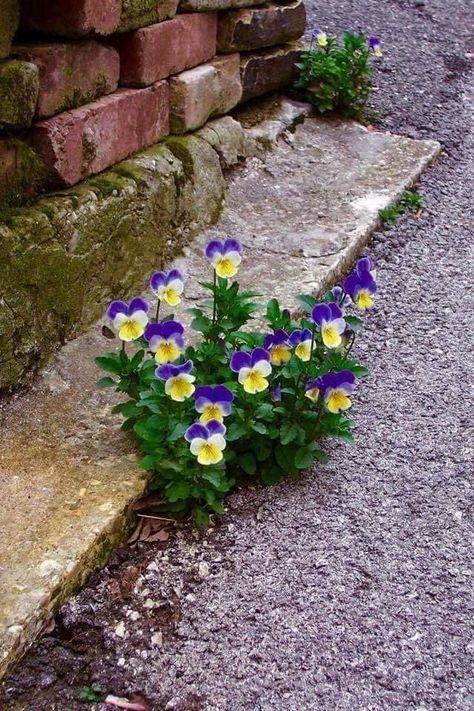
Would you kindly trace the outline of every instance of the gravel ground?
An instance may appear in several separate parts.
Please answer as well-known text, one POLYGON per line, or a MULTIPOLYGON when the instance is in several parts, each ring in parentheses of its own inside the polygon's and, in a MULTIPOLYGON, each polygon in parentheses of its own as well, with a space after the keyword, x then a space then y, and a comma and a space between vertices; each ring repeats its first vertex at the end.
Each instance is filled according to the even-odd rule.
POLYGON ((217 711, 384 711, 474 710, 472 558, 469 513, 473 433, 468 390, 472 383, 473 229, 473 48, 467 45, 473 29, 473 4, 468 1, 341 0, 310 9, 310 22, 332 31, 344 28, 363 29, 383 36, 387 56, 377 75, 376 107, 384 113, 383 126, 412 136, 439 138, 447 151, 420 184, 427 205, 419 219, 403 218, 394 230, 378 234, 370 250, 376 262, 381 287, 378 307, 373 313, 358 347, 373 376, 360 390, 355 408, 356 447, 334 444, 330 463, 301 479, 271 489, 239 491, 231 497, 225 523, 201 539, 189 530, 180 531, 166 550, 147 547, 116 554, 110 566, 61 611, 56 631, 28 655, 5 685, 4 707, 40 711, 85 708, 75 700, 78 686, 97 683, 105 690, 125 694, 140 691, 158 709, 217 711))

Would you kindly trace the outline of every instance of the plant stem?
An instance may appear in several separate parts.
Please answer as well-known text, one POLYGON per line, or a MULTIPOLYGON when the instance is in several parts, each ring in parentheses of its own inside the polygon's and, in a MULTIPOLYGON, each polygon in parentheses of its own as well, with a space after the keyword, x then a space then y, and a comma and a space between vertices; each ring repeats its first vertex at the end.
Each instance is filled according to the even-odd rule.
POLYGON ((125 353, 126 347, 126 343, 127 342, 123 341, 122 340, 121 351, 125 353))
POLYGON ((214 325, 216 321, 217 311, 216 288, 217 284, 217 277, 216 272, 214 269, 213 276, 213 283, 214 287, 213 292, 213 314, 212 321, 213 325, 214 325))
POLYGON ((156 313, 156 317, 155 318, 157 323, 159 320, 159 315, 160 311, 161 301, 162 300, 158 299, 157 304, 156 313))

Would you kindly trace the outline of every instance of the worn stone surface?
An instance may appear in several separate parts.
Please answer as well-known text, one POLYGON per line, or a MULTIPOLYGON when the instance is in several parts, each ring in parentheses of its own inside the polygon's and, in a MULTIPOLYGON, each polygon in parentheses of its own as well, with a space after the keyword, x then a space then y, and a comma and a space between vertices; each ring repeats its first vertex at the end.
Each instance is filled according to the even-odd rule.
POLYGON ((199 128, 211 117, 226 113, 239 103, 242 95, 242 87, 240 77, 240 54, 234 54, 223 57, 217 57, 212 61, 189 70, 171 78, 170 83, 170 125, 172 133, 181 134, 199 128))
POLYGON ((39 73, 37 67, 33 64, 19 60, 12 60, 0 64, 0 125, 15 128, 21 128, 30 126, 34 116, 39 90, 39 73))
POLYGON ((18 0, 0 0, 0 59, 7 57, 10 53, 11 43, 19 22, 19 7, 18 0))
POLYGON ((218 26, 217 45, 219 52, 228 52, 249 51, 257 49, 286 43, 300 38, 305 30, 306 14, 303 0, 294 0, 294 1, 262 8, 248 8, 220 13, 218 26))
POLYGON ((106 35, 119 31, 127 31, 172 17, 176 12, 178 0, 114 0, 70 0, 66 3, 62 0, 21 0, 21 27, 26 30, 31 30, 68 37, 79 37, 90 34, 106 35))
POLYGON ((180 0, 179 6, 179 10, 183 12, 192 12, 223 11, 231 9, 258 5, 262 5, 262 0, 180 0))
POLYGON ((103 95, 111 93, 117 89, 120 64, 118 53, 112 48, 91 40, 71 43, 43 43, 14 44, 12 52, 15 56, 32 63, 38 67, 40 80, 39 93, 36 111, 37 116, 43 118, 92 102, 103 95))
POLYGON ((72 186, 89 175, 100 172, 135 152, 158 141, 169 133, 169 95, 167 81, 161 81, 147 88, 132 90, 122 89, 91 104, 36 123, 30 132, 29 139, 53 174, 55 183, 72 186))
POLYGON ((210 60, 216 53, 217 14, 213 13, 203 13, 201 14, 182 14, 172 19, 115 37, 113 41, 120 54, 120 81, 121 85, 145 86, 210 60))
POLYGON ((243 89, 242 102, 271 92, 280 90, 292 85, 297 76, 297 70, 295 65, 299 58, 302 46, 298 43, 286 44, 273 49, 263 50, 250 54, 244 54, 241 58, 241 76, 243 89))
MULTIPOLYGON (((378 222, 378 210, 397 198, 437 153, 439 145, 370 132, 356 124, 310 119, 268 157, 266 164, 254 157, 233 179, 227 205, 217 228, 200 236, 175 263, 189 275, 185 298, 193 301, 202 295, 195 281, 207 278, 208 266, 202 256, 204 245, 211 235, 233 234, 243 241, 246 255, 241 270, 241 284, 259 289, 263 299, 276 294, 288 308, 296 306, 295 295, 302 291, 319 290, 350 264, 378 222), (314 175, 324 174, 326 180, 315 182, 314 175)), ((3 601, 3 669, 7 659, 20 649, 26 630, 36 630, 51 607, 51 588, 38 586, 38 571, 52 570, 57 587, 68 577, 64 561, 77 566, 76 536, 71 553, 70 523, 79 519, 94 480, 117 481, 117 467, 133 480, 132 442, 119 432, 109 412, 109 395, 93 390, 96 376, 92 358, 108 346, 97 329, 69 344, 31 393, 16 398, 4 410, 3 443, 0 461, 7 474, 0 481, 0 505, 9 507, 1 516, 0 557, 7 589, 1 591, 3 601), (34 508, 24 496, 28 482, 41 480, 42 486, 33 488, 34 508), (84 482, 82 496, 79 482, 72 487, 67 474, 71 472, 84 482), (20 548, 26 557, 15 554, 20 548)), ((113 235, 106 225, 104 249, 91 258, 86 249, 97 249, 97 240, 91 229, 89 248, 84 238, 63 261, 77 257, 76 272, 58 299, 58 285, 45 296, 58 316, 72 284, 87 315, 95 315, 104 301, 96 274, 115 273, 114 296, 129 294, 138 279, 129 272, 118 275, 118 249, 135 259, 142 285, 151 267, 162 263, 155 237, 170 225, 165 219, 153 233, 153 241, 142 232, 144 209, 173 215, 178 192, 174 180, 165 206, 166 192, 144 193, 139 201, 134 196, 137 185, 157 175, 153 160, 169 158, 169 178, 178 169, 180 186, 188 190, 186 200, 193 199, 196 210, 190 230, 196 232, 198 217, 222 196, 222 189, 212 193, 220 172, 217 154, 202 137, 172 137, 162 146, 144 153, 142 158, 122 164, 122 175, 136 174, 123 190, 131 220, 123 221, 121 236, 113 235), (207 159, 214 167, 212 176, 201 168, 207 159)), ((95 499, 95 517, 101 509, 109 526, 114 512, 120 517, 124 507, 123 491, 117 504, 112 489, 104 486, 104 504, 95 499)), ((36 315, 44 329, 44 304, 34 303, 32 313, 21 314, 33 333, 36 315)), ((69 241, 57 234, 58 251, 70 250, 78 219, 69 228, 69 241)), ((38 218, 35 229, 38 248, 47 236, 38 218)), ((65 223, 65 206, 51 222, 57 228, 65 223)), ((79 197, 83 211, 91 203, 88 193, 79 197)), ((22 242, 12 243, 13 235, 9 234, 8 254, 22 242)), ((37 218, 48 206, 47 200, 35 210, 37 218)), ((17 304, 10 304, 9 323, 16 312, 17 304)), ((92 516, 91 508, 85 508, 85 518, 92 516)), ((30 262, 26 270, 34 283, 30 262)), ((101 525, 96 517, 94 525, 98 531, 101 525)), ((142 481, 137 469, 137 488, 142 481)), ((23 293, 19 301, 23 306, 26 300, 23 293)), ((130 500, 138 490, 130 489, 130 500)))

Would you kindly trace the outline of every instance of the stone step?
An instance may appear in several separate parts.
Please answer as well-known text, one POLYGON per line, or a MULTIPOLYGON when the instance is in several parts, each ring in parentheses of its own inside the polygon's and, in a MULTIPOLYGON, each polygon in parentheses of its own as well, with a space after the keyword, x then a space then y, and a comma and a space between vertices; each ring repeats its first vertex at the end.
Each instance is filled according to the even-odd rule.
POLYGON ((296 63, 299 59, 303 46, 299 43, 292 43, 273 48, 261 50, 254 53, 241 54, 241 78, 243 90, 242 101, 246 101, 274 91, 280 91, 293 84, 297 77, 296 63))
POLYGON ((35 31, 50 35, 57 35, 67 37, 80 37, 91 34, 104 35, 128 31, 173 17, 176 13, 178 0, 108 0, 36 0, 20 0, 21 14, 20 28, 29 31, 35 31))
POLYGON ((117 88, 120 68, 119 54, 113 48, 92 40, 75 42, 37 43, 14 44, 12 54, 16 57, 34 64, 39 70, 39 92, 36 110, 36 117, 45 118, 90 103, 102 96, 113 92, 117 88))
POLYGON ((209 118, 227 113, 238 104, 242 96, 242 88, 240 76, 240 54, 234 54, 223 57, 217 57, 212 61, 184 72, 170 79, 170 122, 171 132, 175 134, 182 134, 196 129, 202 126, 209 118))
POLYGON ((304 34, 306 23, 306 13, 303 0, 292 0, 291 2, 262 8, 249 8, 228 11, 219 15, 217 43, 219 53, 250 51, 271 46, 284 44, 300 38, 304 34))
MULTIPOLYGON (((99 374, 92 359, 111 345, 100 336, 100 325, 64 347, 52 366, 29 392, 19 395, 4 407, 0 458, 0 675, 37 635, 57 607, 107 555, 123 533, 128 505, 143 492, 145 484, 130 437, 118 429, 119 419, 109 414, 113 396, 94 387, 99 374)), ((209 278, 209 269, 201 253, 210 236, 231 234, 243 241, 245 253, 238 280, 245 286, 259 287, 262 301, 276 294, 289 309, 296 306, 295 296, 303 291, 321 291, 349 267, 378 223, 378 210, 397 200, 441 149, 434 141, 417 141, 368 130, 352 122, 308 119, 262 160, 254 158, 231 179, 226 207, 216 228, 197 237, 174 264, 189 276, 180 319, 188 303, 202 296, 196 281, 209 278)), ((269 103, 266 110, 257 109, 266 119, 259 125, 247 111, 242 118, 250 127, 245 133, 267 144, 276 124, 285 125, 279 107, 269 103)), ((228 126, 231 118, 217 119, 208 130, 222 153, 230 157, 228 126)), ((140 284, 145 284, 151 265, 140 236, 126 244, 125 253, 144 259, 140 284)), ((85 274, 79 263, 76 284, 86 281, 93 292, 104 265, 99 261, 96 275, 85 274)), ((124 278, 115 290, 115 296, 129 296, 132 282, 124 278)), ((51 294, 50 309, 56 308, 64 296, 51 294)), ((171 141, 197 141, 196 148, 206 141, 202 136, 171 141)), ((151 156, 144 159, 144 172, 153 170, 151 156)), ((196 156, 194 171, 202 171, 202 156, 196 156)), ((162 256, 157 254, 156 266, 163 266, 162 256)), ((207 204, 203 193, 198 210, 207 204)))
POLYGON ((125 86, 147 86, 160 79, 165 79, 173 74, 177 74, 212 59, 216 52, 217 17, 216 13, 178 15, 178 17, 160 23, 118 36, 112 39, 120 54, 120 83, 125 86))
POLYGON ((137 151, 157 142, 169 134, 169 89, 167 81, 161 81, 142 89, 122 89, 83 107, 66 112, 34 124, 29 134, 29 141, 42 158, 51 172, 55 183, 61 185, 74 185, 88 176, 100 172, 137 151))

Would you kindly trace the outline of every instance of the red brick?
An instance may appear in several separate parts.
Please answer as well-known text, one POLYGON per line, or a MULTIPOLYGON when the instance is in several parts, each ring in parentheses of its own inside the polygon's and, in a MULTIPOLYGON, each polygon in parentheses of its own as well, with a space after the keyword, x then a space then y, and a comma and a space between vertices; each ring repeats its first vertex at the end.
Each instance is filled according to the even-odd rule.
POLYGON ((120 23, 122 5, 121 0, 21 0, 21 27, 25 29, 66 36, 82 36, 94 32, 98 34, 111 34, 120 23))
POLYGON ((112 42, 119 52, 121 65, 120 83, 124 85, 145 86, 167 77, 206 62, 214 56, 216 51, 217 16, 213 13, 204 13, 200 14, 183 14, 169 20, 140 29, 131 33, 115 36, 112 42))
POLYGON ((169 133, 169 90, 167 81, 162 81, 144 89, 122 89, 89 105, 59 115, 35 124, 31 129, 30 138, 34 146, 56 178, 58 184, 72 185, 89 175, 99 172, 142 148, 157 142, 169 133))
POLYGON ((120 65, 118 53, 112 48, 91 40, 82 42, 68 43, 50 43, 15 45, 12 50, 14 55, 33 63, 39 68, 40 86, 36 115, 41 118, 52 116, 65 110, 89 103, 103 95, 113 92, 117 88, 120 65))

